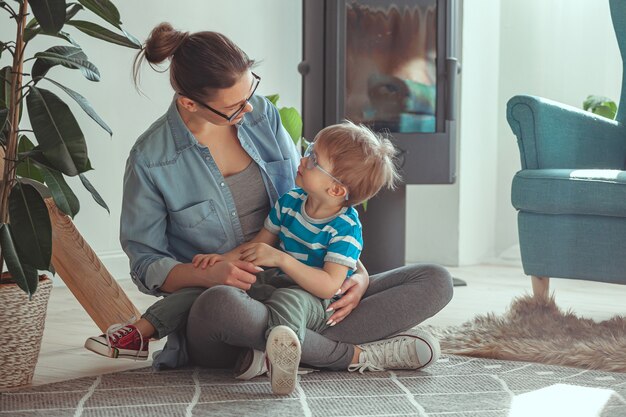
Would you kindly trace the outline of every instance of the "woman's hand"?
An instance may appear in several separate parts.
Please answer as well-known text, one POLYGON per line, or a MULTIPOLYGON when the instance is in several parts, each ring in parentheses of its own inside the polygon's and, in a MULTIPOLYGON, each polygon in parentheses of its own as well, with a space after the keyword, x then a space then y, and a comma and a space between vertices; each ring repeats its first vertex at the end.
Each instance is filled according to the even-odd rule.
POLYGON ((255 274, 263 270, 251 263, 238 260, 239 261, 226 262, 228 261, 218 262, 210 268, 210 273, 213 286, 216 285, 227 285, 242 289, 247 291, 256 280, 255 274))
POLYGON ((330 326, 333 326, 345 319, 352 311, 353 309, 357 307, 367 288, 369 283, 369 278, 365 279, 360 275, 355 274, 349 279, 345 280, 340 288, 339 293, 344 295, 340 299, 330 304, 327 311, 335 310, 327 322, 330 326))
POLYGON ((217 285, 227 285, 242 289, 247 291, 256 280, 256 273, 263 270, 251 263, 237 260, 238 261, 229 261, 217 262, 214 266, 204 269, 196 268, 192 263, 179 264, 172 268, 165 281, 160 287, 161 291, 168 293, 172 293, 180 289, 190 287, 199 287, 210 288, 217 285))
POLYGON ((227 258, 225 256, 218 254, 196 254, 192 260, 192 263, 196 269, 197 268, 205 269, 209 266, 214 266, 217 262, 226 260, 227 258))
POLYGON ((251 262, 258 266, 273 267, 280 267, 281 260, 285 254, 284 252, 265 243, 249 243, 241 246, 240 249, 241 254, 240 259, 243 261, 251 262))

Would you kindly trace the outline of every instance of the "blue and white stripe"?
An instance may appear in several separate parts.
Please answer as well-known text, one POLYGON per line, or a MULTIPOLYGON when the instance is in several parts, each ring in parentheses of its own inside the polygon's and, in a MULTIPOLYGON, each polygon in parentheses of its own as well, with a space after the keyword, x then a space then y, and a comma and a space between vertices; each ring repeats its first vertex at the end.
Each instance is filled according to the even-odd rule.
POLYGON ((306 192, 299 188, 295 188, 282 196, 273 207, 265 221, 265 228, 271 232, 280 236, 280 248, 295 258, 312 267, 322 268, 325 262, 337 263, 349 267, 348 278, 354 271, 362 249, 362 231, 357 211, 352 207, 343 207, 339 213, 329 218, 323 219, 315 219, 308 216, 304 209, 307 197, 306 192))

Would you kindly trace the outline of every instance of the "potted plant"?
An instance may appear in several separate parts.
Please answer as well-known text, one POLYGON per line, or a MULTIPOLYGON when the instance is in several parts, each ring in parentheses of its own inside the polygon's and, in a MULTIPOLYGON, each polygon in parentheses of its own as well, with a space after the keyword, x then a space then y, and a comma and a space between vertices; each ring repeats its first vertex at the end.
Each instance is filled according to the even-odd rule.
POLYGON ((3 365, 0 371, 0 388, 23 385, 31 381, 39 352, 51 280, 38 274, 40 270, 54 271, 51 265, 52 247, 51 223, 44 197, 50 195, 59 210, 73 218, 79 212, 79 200, 65 180, 65 176, 78 176, 95 201, 108 211, 106 204, 84 174, 91 169, 85 138, 70 108, 50 87, 70 97, 98 124, 112 136, 112 131, 98 115, 85 97, 56 81, 47 73, 54 67, 59 66, 78 71, 90 81, 99 81, 100 73, 66 28, 79 31, 92 37, 130 48, 141 49, 141 43, 122 28, 118 9, 108 0, 78 0, 74 3, 63 0, 0 0, 0 8, 7 14, 5 24, 14 23, 16 30, 15 40, 0 40, 0 59, 8 57, 12 64, 0 68, 0 150, 2 154, 0 192, 0 271, 9 270, 0 277, 0 361, 3 365), (28 43, 34 38, 43 35, 57 38, 64 43, 27 56, 28 43), (75 15, 84 10, 92 12, 116 30, 110 30, 93 22, 77 19, 75 15), (26 124, 23 112, 28 114, 29 129, 22 127, 26 124))

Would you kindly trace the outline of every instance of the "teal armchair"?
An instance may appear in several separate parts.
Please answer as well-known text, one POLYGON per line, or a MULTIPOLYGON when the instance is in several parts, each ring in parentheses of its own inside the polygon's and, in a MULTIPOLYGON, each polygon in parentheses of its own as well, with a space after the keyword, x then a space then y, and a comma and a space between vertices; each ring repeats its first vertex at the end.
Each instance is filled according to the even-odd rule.
MULTIPOLYGON (((507 120, 518 140, 522 169, 514 176, 512 187, 512 204, 518 211, 518 227, 523 268, 526 274, 532 276, 533 290, 536 296, 548 296, 549 277, 571 278, 604 282, 626 284, 626 83, 623 83, 620 98, 621 105, 614 121, 554 101, 532 96, 515 96, 507 103, 507 120)), ((610 0, 611 15, 623 62, 626 70, 626 0, 610 0)))

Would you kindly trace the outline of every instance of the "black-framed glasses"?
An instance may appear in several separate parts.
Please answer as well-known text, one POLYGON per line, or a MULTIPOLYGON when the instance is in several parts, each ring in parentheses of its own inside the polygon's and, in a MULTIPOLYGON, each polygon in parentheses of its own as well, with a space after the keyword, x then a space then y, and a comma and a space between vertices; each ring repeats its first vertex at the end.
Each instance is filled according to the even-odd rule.
MULTIPOLYGON (((348 189, 348 187, 324 168, 320 166, 317 160, 317 155, 314 150, 314 142, 311 142, 308 146, 304 153, 303 157, 308 159, 307 160, 305 167, 310 170, 316 168, 328 176, 336 182, 341 185, 348 189)), ((346 192, 345 200, 347 201, 349 198, 349 194, 350 193, 346 192)))
POLYGON ((236 110, 232 115, 228 116, 223 113, 200 101, 195 101, 203 107, 209 110, 215 114, 221 117, 230 122, 240 115, 245 108, 256 91, 260 83, 261 77, 253 72, 251 72, 253 79, 251 87, 252 91, 248 98, 244 101, 243 105, 236 110))

